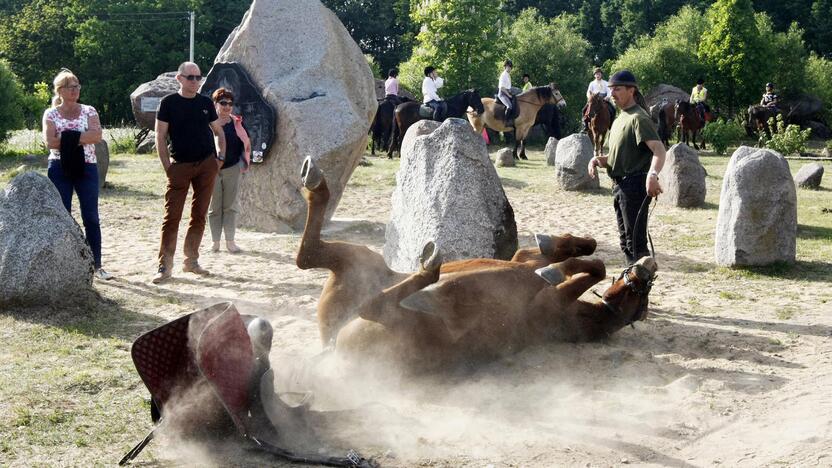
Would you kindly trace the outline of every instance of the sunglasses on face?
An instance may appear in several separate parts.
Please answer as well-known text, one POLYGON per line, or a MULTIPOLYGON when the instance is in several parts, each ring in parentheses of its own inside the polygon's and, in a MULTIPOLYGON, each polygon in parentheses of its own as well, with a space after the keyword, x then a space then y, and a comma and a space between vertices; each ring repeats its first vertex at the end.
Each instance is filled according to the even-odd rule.
POLYGON ((221 106, 232 106, 233 104, 233 102, 232 101, 228 101, 222 100, 224 101, 218 101, 217 104, 219 104, 221 106))
POLYGON ((66 89, 72 91, 80 90, 81 86, 80 84, 75 84, 77 85, 73 85, 63 86, 62 89, 66 89))
POLYGON ((189 81, 198 81, 202 79, 202 75, 196 75, 190 74, 192 75, 180 75, 184 78, 189 81))

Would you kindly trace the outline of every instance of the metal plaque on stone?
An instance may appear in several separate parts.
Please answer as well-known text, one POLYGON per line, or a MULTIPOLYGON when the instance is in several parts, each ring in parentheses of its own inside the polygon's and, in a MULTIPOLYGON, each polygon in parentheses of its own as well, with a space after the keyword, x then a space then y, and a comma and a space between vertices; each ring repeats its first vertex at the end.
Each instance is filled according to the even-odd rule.
POLYGON ((263 159, 275 138, 276 122, 277 118, 274 109, 262 96, 261 90, 253 83, 248 74, 240 64, 235 62, 215 63, 204 80, 200 90, 200 94, 210 97, 215 90, 222 87, 232 92, 234 96, 233 114, 241 116, 245 128, 251 141, 251 157, 252 163, 262 163, 263 159))
POLYGON ((140 108, 141 112, 157 112, 162 97, 152 97, 146 96, 140 98, 140 108))

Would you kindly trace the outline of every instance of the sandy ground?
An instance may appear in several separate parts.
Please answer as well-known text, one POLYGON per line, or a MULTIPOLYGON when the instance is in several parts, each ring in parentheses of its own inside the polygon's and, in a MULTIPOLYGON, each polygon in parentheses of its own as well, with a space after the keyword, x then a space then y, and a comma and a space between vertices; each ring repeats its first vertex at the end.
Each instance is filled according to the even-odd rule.
MULTIPOLYGON (((115 199, 102 201, 106 266, 118 279, 96 285, 103 295, 122 293, 175 298, 170 306, 158 305, 145 312, 170 318, 221 301, 233 301, 240 312, 267 316, 275 329, 272 358, 280 388, 312 390, 319 408, 357 408, 363 422, 352 425, 341 436, 361 452, 374 455, 383 466, 782 466, 832 466, 832 299, 827 282, 725 276, 713 264, 712 247, 674 248, 673 239, 689 232, 662 219, 661 212, 684 216, 684 212, 660 205, 651 222, 657 244, 660 272, 651 297, 651 314, 647 321, 621 331, 605 343, 552 345, 530 349, 470 373, 408 379, 376 379, 346 372, 335 361, 311 362, 321 349, 315 318, 316 304, 328 272, 322 270, 300 271, 293 262, 300 236, 239 231, 237 240, 245 253, 211 253, 207 231, 200 262, 214 273, 206 279, 176 270, 174 280, 158 287, 152 284, 163 204, 150 193, 140 209, 126 208, 115 199)), ((504 178, 506 192, 514 208, 522 246, 531 246, 533 232, 587 234, 599 240, 598 255, 606 261, 609 275, 618 274, 621 264, 609 189, 590 195, 531 190, 519 178, 504 178)), ((347 189, 325 237, 362 243, 380 253, 390 209, 391 185, 364 184, 347 189)), ((163 439, 150 448, 156 457, 177 465, 229 463, 178 451, 163 439)), ((716 211, 712 219, 693 232, 712 237, 716 211)), ((601 293, 608 282, 595 287, 601 293)))

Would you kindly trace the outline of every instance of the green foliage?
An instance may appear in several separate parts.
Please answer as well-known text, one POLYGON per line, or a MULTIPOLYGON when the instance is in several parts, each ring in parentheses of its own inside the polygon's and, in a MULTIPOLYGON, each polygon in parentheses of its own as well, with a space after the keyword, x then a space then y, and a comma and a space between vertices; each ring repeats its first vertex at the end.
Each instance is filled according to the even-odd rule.
MULTIPOLYGON (((570 121, 578 121, 581 107, 585 99, 586 84, 591 80, 591 62, 588 55, 590 45, 579 33, 576 17, 565 14, 551 20, 547 20, 539 15, 536 9, 530 8, 523 11, 510 27, 502 42, 506 45, 505 55, 513 60, 515 67, 512 71, 513 83, 520 83, 520 78, 525 73, 530 74, 530 81, 536 86, 545 85, 553 81, 557 83, 568 104, 565 112, 570 121)), ((497 76, 496 68, 492 75, 497 76)))
POLYGON ((421 71, 427 64, 436 67, 445 84, 439 94, 445 98, 469 88, 478 88, 484 96, 495 90, 498 78, 494 71, 494 64, 501 59, 495 49, 498 34, 494 26, 501 19, 500 0, 444 0, 431 2, 422 2, 412 5, 411 20, 423 26, 416 38, 416 44, 410 59, 400 66, 400 80, 407 89, 419 90, 424 76, 421 71))
POLYGON ((807 30, 807 41, 809 42, 811 49, 821 56, 829 57, 832 53, 832 0, 816 0, 812 3, 810 19, 805 29, 807 30))
POLYGON ((785 156, 796 154, 800 154, 806 151, 806 143, 810 137, 811 133, 810 129, 803 130, 797 125, 786 125, 781 115, 778 115, 776 119, 769 119, 769 125, 773 130, 771 138, 767 138, 765 134, 761 134, 760 139, 760 143, 773 150, 785 156))
POLYGON ((715 152, 720 155, 725 155, 728 147, 737 142, 745 135, 745 131, 737 121, 732 119, 727 121, 721 118, 715 121, 708 123, 703 130, 703 139, 714 147, 715 152))
POLYGON ((827 119, 832 118, 832 61, 812 54, 808 59, 806 67, 806 79, 805 88, 808 93, 818 96, 824 104, 824 112, 827 119))
POLYGON ((759 12, 755 17, 758 33, 758 40, 764 52, 765 58, 757 69, 747 71, 758 79, 753 87, 757 92, 756 99, 763 93, 765 83, 770 81, 775 83, 778 93, 782 96, 795 95, 801 91, 805 83, 805 70, 807 59, 807 54, 803 41, 803 32, 794 22, 785 33, 775 31, 771 18, 759 12))
POLYGON ((379 65, 373 56, 369 54, 364 54, 364 57, 368 64, 371 70, 372 74, 374 78, 386 78, 386 73, 382 76, 382 71, 379 65))
POLYGON ((628 69, 634 73, 644 90, 649 90, 661 83, 670 84, 685 90, 690 90, 698 77, 707 75, 706 66, 695 56, 699 46, 699 39, 710 26, 707 18, 694 8, 687 6, 658 26, 653 37, 643 36, 613 63, 612 70, 628 69))
POLYGON ((45 109, 51 105, 51 88, 46 82, 39 82, 34 85, 34 91, 31 93, 24 93, 21 98, 21 110, 23 114, 24 124, 26 128, 33 129, 40 129, 42 122, 42 116, 45 109))
POLYGON ((11 70, 7 62, 0 60, 0 142, 6 141, 9 131, 17 129, 21 127, 23 123, 23 117, 20 105, 23 94, 17 78, 11 70))
POLYGON ((135 154, 137 145, 136 138, 139 132, 138 128, 133 127, 131 128, 125 128, 115 132, 109 132, 110 141, 109 144, 109 150, 111 154, 117 154, 126 153, 135 154))
POLYGON ((704 32, 698 50, 698 56, 712 70, 711 83, 711 93, 724 96, 731 114, 739 105, 750 102, 756 97, 760 79, 753 71, 758 69, 766 58, 758 37, 759 33, 755 21, 751 0, 716 0, 707 13, 711 24, 710 28, 704 32))

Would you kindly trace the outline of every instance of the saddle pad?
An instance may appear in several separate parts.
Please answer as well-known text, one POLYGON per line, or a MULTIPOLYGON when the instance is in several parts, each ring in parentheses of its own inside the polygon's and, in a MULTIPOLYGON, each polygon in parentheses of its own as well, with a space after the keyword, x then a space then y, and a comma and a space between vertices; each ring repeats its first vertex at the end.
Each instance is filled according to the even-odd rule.
POLYGON ((433 116, 433 110, 431 107, 424 105, 420 105, 419 110, 419 114, 421 118, 427 119, 431 119, 433 116))

